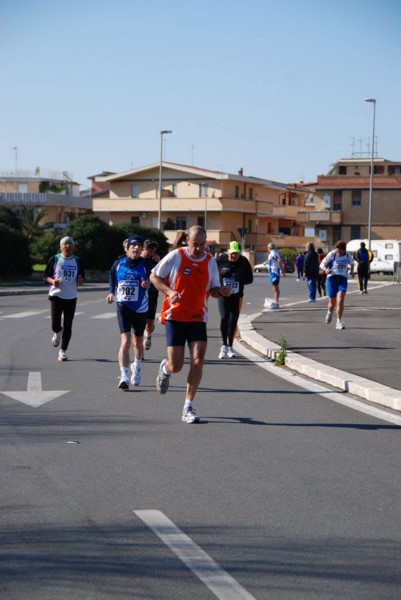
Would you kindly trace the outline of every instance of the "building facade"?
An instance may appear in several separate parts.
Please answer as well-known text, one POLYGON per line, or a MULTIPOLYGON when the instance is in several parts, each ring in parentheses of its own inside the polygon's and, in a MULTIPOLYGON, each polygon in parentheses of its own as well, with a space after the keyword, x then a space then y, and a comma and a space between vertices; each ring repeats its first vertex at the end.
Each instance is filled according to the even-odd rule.
POLYGON ((147 227, 157 227, 160 213, 162 228, 170 243, 174 242, 178 232, 195 225, 203 225, 207 230, 209 243, 216 248, 226 247, 234 238, 252 250, 265 251, 267 242, 274 241, 279 246, 299 246, 305 244, 304 227, 297 222, 298 209, 305 207, 305 200, 310 194, 305 187, 288 186, 282 183, 244 175, 241 169, 236 175, 167 162, 163 162, 161 200, 159 194, 160 163, 117 174, 95 177, 96 183, 109 184, 109 197, 93 196, 93 212, 110 224, 125 222, 138 223, 147 227))
POLYGON ((53 223, 56 230, 65 228, 72 220, 84 214, 92 214, 92 202, 90 194, 84 196, 80 195, 79 184, 73 181, 66 172, 58 174, 41 175, 40 172, 17 171, 9 174, 0 174, 0 206, 7 206, 13 209, 17 209, 23 206, 46 211, 46 216, 42 219, 42 224, 53 223))
MULTIPOLYGON (((371 160, 366 158, 340 159, 326 175, 318 176, 316 185, 309 185, 315 193, 315 209, 299 211, 298 220, 304 224, 305 232, 318 238, 330 248, 339 240, 366 239, 368 235, 370 192, 370 176, 371 160)), ((394 162, 379 158, 374 158, 372 206, 372 225, 371 229, 372 239, 401 239, 401 162, 394 162)))

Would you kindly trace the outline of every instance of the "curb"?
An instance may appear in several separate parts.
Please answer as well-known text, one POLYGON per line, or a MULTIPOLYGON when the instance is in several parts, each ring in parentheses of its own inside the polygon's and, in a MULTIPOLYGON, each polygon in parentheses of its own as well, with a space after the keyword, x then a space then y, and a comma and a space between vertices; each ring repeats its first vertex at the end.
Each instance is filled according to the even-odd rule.
MULTIPOLYGON (((367 379, 330 367, 289 350, 285 362, 286 367, 310 378, 330 385, 343 391, 353 394, 370 402, 390 408, 401 412, 401 391, 367 379)), ((251 322, 263 313, 258 313, 239 318, 238 325, 241 340, 261 354, 271 360, 275 360, 280 350, 280 346, 257 333, 251 322)))

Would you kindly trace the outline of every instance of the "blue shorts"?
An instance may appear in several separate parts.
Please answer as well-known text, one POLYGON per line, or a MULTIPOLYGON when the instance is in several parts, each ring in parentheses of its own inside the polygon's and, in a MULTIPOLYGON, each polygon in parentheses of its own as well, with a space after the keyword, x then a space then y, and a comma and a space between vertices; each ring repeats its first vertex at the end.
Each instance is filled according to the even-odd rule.
POLYGON ((329 298, 336 298, 338 292, 347 292, 347 286, 348 282, 347 278, 340 275, 332 275, 327 277, 326 282, 326 288, 327 294, 329 298))
POLYGON ((166 330, 166 343, 167 347, 174 346, 185 346, 186 342, 190 343, 196 341, 207 342, 207 336, 206 323, 202 322, 187 322, 171 321, 167 320, 165 324, 166 330))
POLYGON ((269 277, 271 285, 278 285, 280 281, 280 275, 276 273, 271 273, 269 277))
POLYGON ((141 313, 134 312, 129 309, 122 303, 117 303, 117 317, 120 330, 120 333, 130 333, 132 328, 135 336, 139 337, 143 336, 146 324, 147 316, 147 312, 141 313))

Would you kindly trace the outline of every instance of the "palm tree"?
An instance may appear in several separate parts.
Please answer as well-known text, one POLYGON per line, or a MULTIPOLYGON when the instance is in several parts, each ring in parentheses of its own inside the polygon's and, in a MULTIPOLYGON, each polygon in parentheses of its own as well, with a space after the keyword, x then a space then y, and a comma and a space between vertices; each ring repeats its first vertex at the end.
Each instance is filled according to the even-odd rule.
POLYGON ((41 222, 48 213, 46 210, 42 210, 38 208, 22 206, 19 210, 19 216, 21 220, 23 235, 31 241, 41 235, 46 230, 54 226, 52 223, 41 224, 41 222))

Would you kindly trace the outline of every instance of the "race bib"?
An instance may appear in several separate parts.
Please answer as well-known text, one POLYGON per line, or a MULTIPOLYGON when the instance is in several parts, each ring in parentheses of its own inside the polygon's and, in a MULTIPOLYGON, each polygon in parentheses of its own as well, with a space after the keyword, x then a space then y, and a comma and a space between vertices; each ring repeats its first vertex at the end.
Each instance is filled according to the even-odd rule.
POLYGON ((139 295, 139 281, 135 280, 123 280, 119 282, 117 290, 117 302, 134 302, 138 301, 139 295))
POLYGON ((223 285, 231 288, 231 292, 233 294, 239 293, 239 282, 234 278, 236 277, 230 277, 226 278, 223 278, 223 285))

